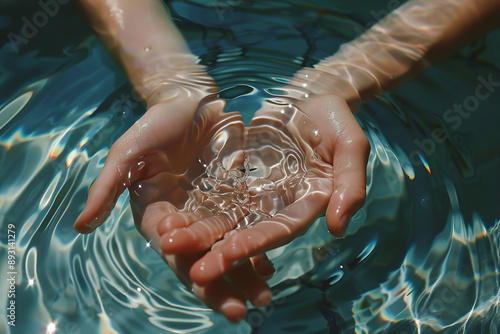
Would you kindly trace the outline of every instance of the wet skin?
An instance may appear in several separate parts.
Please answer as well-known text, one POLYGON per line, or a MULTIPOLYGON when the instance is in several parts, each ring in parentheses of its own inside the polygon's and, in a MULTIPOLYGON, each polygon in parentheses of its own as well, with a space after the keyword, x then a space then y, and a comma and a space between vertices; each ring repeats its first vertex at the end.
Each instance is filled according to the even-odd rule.
POLYGON ((312 99, 300 108, 313 110, 307 114, 294 106, 266 103, 256 114, 249 127, 245 129, 239 113, 222 113, 224 102, 214 97, 208 97, 199 105, 160 104, 153 107, 111 147, 104 167, 89 192, 89 198, 85 208, 74 226, 80 233, 89 233, 103 223, 119 195, 128 187, 134 217, 138 230, 152 245, 185 285, 192 289, 206 304, 232 321, 239 321, 246 312, 246 299, 256 306, 263 306, 271 299, 271 293, 265 280, 273 274, 274 268, 265 255, 266 251, 289 242, 306 231, 315 218, 325 213, 330 231, 335 235, 343 235, 348 219, 364 202, 366 159, 369 149, 366 138, 344 101, 331 95, 312 99), (242 172, 247 157, 251 169, 245 183, 250 200, 242 203, 234 186, 218 193, 208 193, 195 182, 208 171, 205 164, 221 162, 222 172, 242 172), (251 192, 260 186, 272 183, 275 189, 251 192), (289 152, 283 155, 274 155, 269 152, 289 152), (284 162, 289 166, 270 168, 284 162), (289 161, 279 161, 291 156, 297 157, 289 161))

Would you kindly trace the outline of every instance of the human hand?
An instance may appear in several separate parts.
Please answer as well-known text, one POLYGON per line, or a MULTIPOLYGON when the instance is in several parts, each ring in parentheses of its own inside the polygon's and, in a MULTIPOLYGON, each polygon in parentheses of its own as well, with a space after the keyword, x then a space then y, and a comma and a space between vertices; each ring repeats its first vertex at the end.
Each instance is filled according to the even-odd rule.
POLYGON ((244 146, 244 157, 239 160, 240 176, 237 169, 223 168, 231 177, 222 178, 229 188, 236 209, 231 219, 240 223, 220 226, 215 234, 208 226, 214 225, 213 218, 182 225, 182 230, 175 226, 165 226, 160 231, 162 235, 162 248, 165 253, 172 254, 189 251, 191 245, 199 245, 198 251, 207 251, 191 268, 189 277, 198 284, 205 285, 233 269, 238 262, 289 242, 307 230, 315 218, 326 212, 327 224, 331 233, 336 236, 343 235, 351 216, 363 205, 365 197, 366 164, 369 151, 369 142, 343 99, 333 96, 320 96, 299 102, 300 110, 293 106, 268 103, 258 112, 245 132, 244 146), (208 251, 208 245, 213 245, 212 249, 208 251))
MULTIPOLYGON (((85 207, 74 226, 77 231, 83 233, 90 233, 103 223, 114 206, 118 197, 127 188, 129 189, 132 209, 137 228, 155 250, 161 254, 159 231, 166 225, 182 223, 184 218, 187 222, 198 217, 194 209, 203 203, 203 195, 192 183, 206 170, 198 161, 205 155, 212 160, 215 156, 226 157, 240 144, 243 131, 243 124, 240 115, 236 113, 224 114, 222 111, 224 103, 214 97, 205 98, 199 105, 199 99, 190 100, 184 96, 159 103, 149 108, 145 115, 116 142, 110 150, 103 169, 89 191, 89 196, 85 207)), ((256 306, 262 306, 268 302, 271 296, 264 277, 272 274, 273 269, 263 256, 253 258, 251 262, 247 261, 235 270, 203 287, 193 283, 189 277, 189 270, 203 253, 192 252, 188 254, 164 255, 163 258, 183 283, 211 308, 227 317, 230 321, 236 321, 244 317, 247 298, 256 306)))

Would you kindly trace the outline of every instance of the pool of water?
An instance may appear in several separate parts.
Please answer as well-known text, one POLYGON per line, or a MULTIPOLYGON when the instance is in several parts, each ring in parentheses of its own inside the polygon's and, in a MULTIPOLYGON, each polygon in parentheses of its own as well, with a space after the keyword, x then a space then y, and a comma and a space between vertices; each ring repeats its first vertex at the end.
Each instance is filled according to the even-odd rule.
MULTIPOLYGON (((275 298, 265 309, 250 310, 244 322, 232 324, 208 309, 187 290, 135 229, 126 193, 122 195, 106 223, 92 235, 78 235, 71 227, 84 205, 88 189, 101 169, 109 147, 144 111, 125 78, 70 4, 60 0, 57 13, 50 14, 38 1, 2 1, 0 19, 2 42, 0 50, 0 233, 0 303, 6 307, 6 314, 0 318, 0 333, 166 333, 432 333, 437 332, 496 333, 500 332, 500 171, 500 30, 495 31, 457 55, 427 70, 419 78, 364 105, 358 118, 372 146, 367 172, 367 203, 353 219, 344 238, 338 240, 328 235, 324 219, 319 219, 306 234, 288 245, 269 252, 278 272, 270 281, 275 298), (467 118, 455 113, 453 120, 445 117, 447 110, 460 106, 468 109, 467 118), (476 87, 491 81, 487 98, 477 98, 476 87), (446 140, 435 139, 436 130, 446 132, 446 140), (24 28, 25 22, 36 23, 35 29, 24 28)), ((270 88, 277 87, 302 66, 310 66, 336 51, 340 44, 352 40, 398 1, 311 1, 193 0, 166 3, 194 52, 216 80, 228 111, 239 110, 247 123, 270 88)))

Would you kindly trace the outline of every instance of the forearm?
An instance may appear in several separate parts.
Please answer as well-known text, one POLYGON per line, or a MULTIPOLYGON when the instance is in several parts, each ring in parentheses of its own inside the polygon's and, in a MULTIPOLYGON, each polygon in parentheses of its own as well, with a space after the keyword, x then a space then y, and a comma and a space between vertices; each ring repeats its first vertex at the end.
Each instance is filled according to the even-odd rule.
POLYGON ((163 3, 158 0, 78 0, 79 5, 85 16, 98 37, 108 49, 111 54, 127 75, 133 87, 146 104, 153 104, 168 98, 179 90, 178 84, 187 85, 191 82, 211 83, 202 66, 197 64, 197 59, 190 51, 184 39, 171 21, 163 3))
POLYGON ((500 0, 414 0, 406 3, 378 23, 358 38, 342 46, 336 54, 322 61, 311 68, 301 69, 291 80, 291 85, 287 87, 291 91, 290 95, 299 100, 310 95, 335 94, 343 98, 350 103, 358 103, 381 91, 393 89, 402 83, 416 76, 430 64, 450 56, 469 43, 491 29, 500 22, 500 0))

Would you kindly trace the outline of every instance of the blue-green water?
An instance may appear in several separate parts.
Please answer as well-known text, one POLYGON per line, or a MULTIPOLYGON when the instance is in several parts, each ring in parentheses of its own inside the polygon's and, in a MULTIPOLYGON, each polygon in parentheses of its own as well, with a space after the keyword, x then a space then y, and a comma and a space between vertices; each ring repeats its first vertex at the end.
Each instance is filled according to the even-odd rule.
MULTIPOLYGON (((0 51, 0 304, 7 306, 15 300, 15 328, 4 315, 0 319, 0 333, 45 333, 53 323, 56 333, 193 333, 432 333, 436 332, 496 333, 500 332, 500 109, 500 87, 491 83, 488 97, 479 99, 475 89, 486 82, 500 83, 500 30, 495 31, 454 57, 429 69, 415 80, 364 105, 358 118, 373 146, 368 165, 367 205, 354 217, 344 239, 336 239, 328 235, 323 219, 318 220, 305 236, 269 253, 278 271, 271 281, 276 298, 264 310, 251 310, 243 323, 234 325, 209 310, 178 282, 174 275, 135 229, 128 204, 128 194, 122 195, 106 224, 90 236, 80 236, 71 228, 85 202, 87 190, 101 168, 110 145, 145 111, 126 85, 125 78, 70 4, 61 4, 53 17, 15 50, 9 32, 20 34, 26 19, 30 21, 43 10, 39 3, 31 1, 3 1, 0 17, 2 44, 0 51), (470 109, 469 117, 446 113, 457 105, 470 109), (443 141, 434 139, 435 129, 442 129, 448 137, 443 141), (15 255, 15 266, 10 268, 8 255, 15 255)), ((249 121, 269 87, 276 87, 301 66, 310 66, 359 34, 383 11, 392 8, 397 1, 304 1, 198 1, 168 1, 171 14, 221 89, 221 96, 228 100, 227 110, 239 110, 249 121)))

